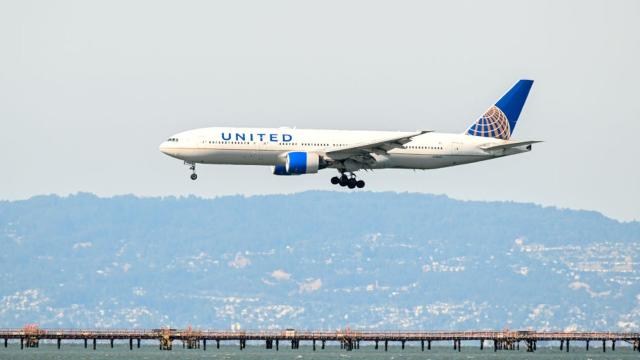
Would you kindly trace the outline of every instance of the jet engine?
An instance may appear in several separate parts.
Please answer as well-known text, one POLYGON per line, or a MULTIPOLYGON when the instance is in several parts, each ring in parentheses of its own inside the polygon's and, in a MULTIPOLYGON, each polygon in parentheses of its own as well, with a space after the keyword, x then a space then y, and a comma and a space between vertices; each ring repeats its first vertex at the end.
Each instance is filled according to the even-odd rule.
POLYGON ((280 164, 273 167, 273 175, 296 175, 317 173, 319 169, 323 168, 324 161, 317 153, 299 152, 288 152, 284 158, 284 164, 280 164))

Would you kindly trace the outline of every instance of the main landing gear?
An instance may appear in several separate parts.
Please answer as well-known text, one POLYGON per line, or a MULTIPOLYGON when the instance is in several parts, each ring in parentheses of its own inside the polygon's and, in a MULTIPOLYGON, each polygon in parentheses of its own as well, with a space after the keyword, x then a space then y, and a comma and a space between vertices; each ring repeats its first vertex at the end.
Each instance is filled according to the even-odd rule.
POLYGON ((192 172, 192 174, 190 176, 191 180, 195 181, 197 178, 198 177, 196 173, 196 167, 195 163, 185 163, 191 166, 189 168, 192 172))
POLYGON ((331 183, 335 185, 339 185, 343 187, 348 187, 349 189, 360 188, 364 188, 366 183, 362 180, 357 180, 355 174, 351 173, 349 177, 346 174, 342 173, 340 177, 331 177, 331 183))

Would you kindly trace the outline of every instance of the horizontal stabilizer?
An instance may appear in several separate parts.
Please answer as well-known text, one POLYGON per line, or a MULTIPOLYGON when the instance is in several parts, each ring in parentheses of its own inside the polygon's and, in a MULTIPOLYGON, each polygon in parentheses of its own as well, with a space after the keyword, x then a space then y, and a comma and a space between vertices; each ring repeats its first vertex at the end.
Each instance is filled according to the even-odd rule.
POLYGON ((491 150, 499 150, 512 148, 524 146, 542 142, 543 141, 523 141, 521 142, 513 142, 505 143, 498 145, 491 145, 483 147, 481 148, 484 150, 490 151, 491 150))

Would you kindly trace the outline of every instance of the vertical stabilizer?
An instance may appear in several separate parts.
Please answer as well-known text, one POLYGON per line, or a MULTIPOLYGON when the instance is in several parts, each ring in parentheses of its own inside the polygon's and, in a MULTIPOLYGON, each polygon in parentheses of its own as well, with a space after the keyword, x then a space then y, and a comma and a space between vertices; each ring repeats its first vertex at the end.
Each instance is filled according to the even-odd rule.
POLYGON ((496 138, 506 140, 510 139, 530 90, 533 84, 533 80, 519 80, 495 105, 491 107, 473 124, 465 132, 467 135, 496 138))

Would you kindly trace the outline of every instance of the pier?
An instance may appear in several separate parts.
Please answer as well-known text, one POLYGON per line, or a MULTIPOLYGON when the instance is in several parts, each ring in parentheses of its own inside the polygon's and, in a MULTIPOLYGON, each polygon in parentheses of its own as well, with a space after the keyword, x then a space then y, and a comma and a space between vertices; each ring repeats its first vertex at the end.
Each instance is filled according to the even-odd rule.
POLYGON ((219 349, 221 342, 235 343, 241 350, 245 348, 248 341, 278 351, 281 346, 289 346, 293 349, 298 349, 302 343, 311 347, 313 351, 325 349, 327 345, 338 345, 346 351, 358 350, 363 346, 368 346, 381 351, 388 351, 390 346, 399 346, 404 350, 406 345, 419 346, 422 351, 431 350, 432 346, 446 344, 459 353, 465 347, 475 346, 482 350, 493 351, 520 351, 535 352, 539 342, 550 342, 559 343, 559 351, 570 351, 571 346, 583 346, 588 352, 591 344, 598 344, 600 351, 616 351, 616 344, 629 344, 633 350, 640 352, 640 333, 622 332, 585 332, 505 331, 365 331, 342 330, 332 331, 303 331, 291 329, 281 330, 233 331, 161 328, 157 329, 139 329, 124 330, 102 329, 42 329, 32 324, 20 329, 0 329, 0 335, 5 347, 19 343, 20 348, 37 348, 42 340, 55 343, 60 350, 65 342, 79 343, 94 350, 99 346, 115 347, 116 341, 119 346, 128 346, 130 350, 140 347, 142 341, 155 341, 160 350, 172 350, 176 345, 189 349, 198 349, 203 352, 212 347, 219 349))

